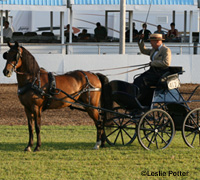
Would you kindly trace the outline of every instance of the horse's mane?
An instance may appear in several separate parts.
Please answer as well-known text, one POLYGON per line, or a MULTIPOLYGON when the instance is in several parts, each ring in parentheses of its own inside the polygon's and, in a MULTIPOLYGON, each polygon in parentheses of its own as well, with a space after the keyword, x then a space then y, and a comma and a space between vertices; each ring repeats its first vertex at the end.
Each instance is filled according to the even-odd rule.
POLYGON ((36 77, 38 72, 39 72, 40 68, 37 62, 32 54, 27 50, 23 47, 21 47, 23 51, 22 52, 22 61, 26 68, 27 73, 29 73, 34 77, 36 77))

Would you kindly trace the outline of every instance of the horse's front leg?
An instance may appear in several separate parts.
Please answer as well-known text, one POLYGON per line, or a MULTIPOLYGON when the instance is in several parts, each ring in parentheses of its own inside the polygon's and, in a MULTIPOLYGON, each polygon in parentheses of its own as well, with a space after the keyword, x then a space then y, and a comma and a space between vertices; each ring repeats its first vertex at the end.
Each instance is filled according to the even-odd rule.
POLYGON ((35 121, 35 127, 37 138, 37 142, 36 146, 34 150, 34 152, 39 151, 41 146, 41 138, 40 134, 41 124, 41 109, 43 108, 35 107, 34 111, 35 121))
POLYGON ((28 120, 28 124, 29 136, 29 141, 27 147, 23 150, 25 151, 29 151, 30 153, 31 149, 32 145, 33 147, 33 140, 34 126, 34 114, 30 112, 27 108, 25 108, 25 112, 28 120))

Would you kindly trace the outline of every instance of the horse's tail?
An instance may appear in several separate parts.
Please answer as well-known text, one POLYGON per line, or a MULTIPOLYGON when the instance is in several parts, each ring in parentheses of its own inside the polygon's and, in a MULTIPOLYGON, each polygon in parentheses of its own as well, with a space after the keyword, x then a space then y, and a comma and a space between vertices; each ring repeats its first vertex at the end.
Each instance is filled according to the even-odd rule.
MULTIPOLYGON (((109 79, 104 75, 100 73, 97 73, 97 77, 98 76, 100 80, 102 85, 101 98, 101 104, 100 104, 102 108, 110 110, 114 109, 113 108, 113 102, 111 98, 111 92, 112 94, 111 88, 109 83, 109 79)), ((106 118, 107 120, 110 115, 110 113, 107 113, 106 111, 101 113, 105 114, 104 115, 104 121, 106 118)))

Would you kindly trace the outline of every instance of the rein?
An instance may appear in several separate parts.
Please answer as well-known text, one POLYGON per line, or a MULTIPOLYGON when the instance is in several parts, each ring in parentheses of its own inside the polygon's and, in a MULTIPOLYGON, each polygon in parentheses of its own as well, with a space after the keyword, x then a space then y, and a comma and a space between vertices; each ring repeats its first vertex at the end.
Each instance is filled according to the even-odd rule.
POLYGON ((106 74, 106 76, 109 76, 120 75, 135 71, 139 70, 144 68, 145 70, 145 68, 150 66, 150 64, 149 63, 137 65, 128 66, 113 68, 104 69, 90 70, 93 71, 102 71, 113 70, 117 70, 126 68, 137 67, 137 68, 123 72, 114 74, 106 74))
POLYGON ((127 71, 119 73, 113 74, 108 74, 105 76, 109 76, 120 75, 124 74, 135 71, 142 69, 146 69, 145 68, 150 66, 149 63, 141 67, 137 68, 127 71))
POLYGON ((144 64, 137 65, 127 66, 122 67, 110 68, 104 69, 90 70, 91 71, 101 71, 114 70, 127 68, 136 67, 149 65, 149 63, 144 64))

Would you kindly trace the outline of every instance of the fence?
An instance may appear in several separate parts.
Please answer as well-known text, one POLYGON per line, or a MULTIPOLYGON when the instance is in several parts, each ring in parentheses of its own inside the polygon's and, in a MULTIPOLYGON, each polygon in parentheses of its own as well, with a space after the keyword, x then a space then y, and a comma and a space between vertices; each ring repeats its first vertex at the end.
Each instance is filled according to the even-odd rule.
MULTIPOLYGON (((40 44, 34 43, 21 43, 19 44, 23 46, 27 49, 32 53, 35 54, 119 54, 119 43, 91 43, 87 42, 89 43, 82 43, 60 44, 52 43, 44 44, 38 43, 40 44)), ((200 45, 196 44, 197 43, 192 44, 186 43, 166 43, 166 46, 170 48, 172 52, 172 54, 180 55, 193 54, 200 54, 200 45)), ((140 51, 138 46, 137 43, 126 43, 126 54, 136 55, 140 55, 140 51)), ((1 54, 9 49, 6 44, 0 46, 0 52, 1 54)), ((147 47, 151 47, 149 43, 145 43, 147 47)))

